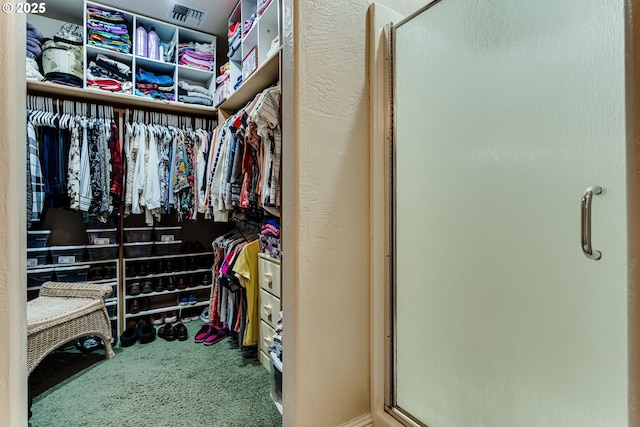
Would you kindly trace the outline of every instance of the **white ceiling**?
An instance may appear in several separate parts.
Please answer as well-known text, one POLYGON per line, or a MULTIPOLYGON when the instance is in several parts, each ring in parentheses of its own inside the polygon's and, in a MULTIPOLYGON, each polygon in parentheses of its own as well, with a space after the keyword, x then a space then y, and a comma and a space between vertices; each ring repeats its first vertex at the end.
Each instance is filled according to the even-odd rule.
MULTIPOLYGON (((192 29, 217 35, 226 39, 229 18, 238 0, 173 0, 182 5, 208 12, 201 27, 190 27, 192 29)), ((172 0, 108 0, 96 2, 103 5, 145 16, 167 22, 167 15, 172 0)), ((80 23, 83 21, 84 0, 48 0, 46 4, 47 10, 45 16, 56 19, 80 23)), ((182 24, 180 26, 189 26, 182 24)))

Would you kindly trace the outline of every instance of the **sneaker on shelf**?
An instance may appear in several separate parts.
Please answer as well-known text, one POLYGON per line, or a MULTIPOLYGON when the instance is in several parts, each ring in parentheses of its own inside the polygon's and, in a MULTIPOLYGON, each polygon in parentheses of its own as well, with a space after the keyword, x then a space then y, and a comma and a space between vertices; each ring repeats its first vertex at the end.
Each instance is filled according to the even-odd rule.
POLYGON ((165 317, 164 313, 156 313, 151 315, 151 323, 154 325, 161 325, 164 323, 164 319, 165 317))
POLYGON ((175 323, 177 320, 177 315, 176 311, 172 310, 165 314, 165 317, 164 322, 167 323, 175 323))
POLYGON ((199 317, 202 321, 206 323, 210 322, 209 313, 209 309, 207 306, 201 313, 199 317))

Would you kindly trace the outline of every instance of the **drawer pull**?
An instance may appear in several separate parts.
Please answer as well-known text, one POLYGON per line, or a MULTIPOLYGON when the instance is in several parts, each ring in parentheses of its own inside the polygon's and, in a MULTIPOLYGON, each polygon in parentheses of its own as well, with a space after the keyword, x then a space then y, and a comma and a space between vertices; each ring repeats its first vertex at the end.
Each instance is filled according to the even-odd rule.
POLYGON ((265 314, 270 318, 272 315, 272 307, 269 305, 264 304, 266 305, 263 306, 265 314))
POLYGON ((272 287, 273 277, 272 273, 271 273, 265 272, 267 273, 264 273, 266 280, 266 281, 269 285, 269 287, 272 287))
POLYGON ((270 346, 272 342, 272 339, 268 337, 263 337, 263 340, 267 346, 270 346))

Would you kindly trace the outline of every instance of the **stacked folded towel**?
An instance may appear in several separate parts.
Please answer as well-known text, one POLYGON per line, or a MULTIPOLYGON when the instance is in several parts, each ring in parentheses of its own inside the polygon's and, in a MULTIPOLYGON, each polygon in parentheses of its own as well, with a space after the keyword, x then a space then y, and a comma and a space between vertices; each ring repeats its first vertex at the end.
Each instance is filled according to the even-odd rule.
POLYGON ((213 105, 214 101, 214 97, 213 93, 203 86, 193 84, 183 81, 179 81, 178 86, 178 101, 190 104, 195 104, 209 106, 213 105))
POLYGON ((94 87, 113 92, 131 93, 133 86, 131 81, 132 73, 131 68, 126 64, 108 57, 102 54, 98 54, 95 61, 91 61, 86 72, 87 86, 94 87))
POLYGON ((129 30, 125 20, 123 12, 110 11, 89 7, 87 10, 87 24, 88 44, 118 52, 127 53, 131 53, 131 38, 129 34, 129 30))
POLYGON ((173 77, 166 75, 158 75, 140 68, 139 69, 136 78, 135 94, 141 96, 164 100, 175 101, 174 86, 174 82, 173 77))
POLYGON ((189 42, 191 43, 181 43, 178 48, 178 52, 179 64, 186 66, 208 71, 214 70, 215 63, 214 50, 213 44, 208 43, 189 42))
POLYGON ((26 56, 27 60, 26 67, 26 77, 32 79, 43 80, 44 78, 41 71, 40 65, 42 58, 42 44, 45 36, 33 25, 27 22, 27 34, 26 41, 27 47, 26 56))

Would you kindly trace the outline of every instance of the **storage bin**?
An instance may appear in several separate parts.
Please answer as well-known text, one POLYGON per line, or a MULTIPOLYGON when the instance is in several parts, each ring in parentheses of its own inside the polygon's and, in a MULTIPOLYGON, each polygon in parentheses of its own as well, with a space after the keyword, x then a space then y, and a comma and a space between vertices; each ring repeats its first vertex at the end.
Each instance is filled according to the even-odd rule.
POLYGON ((169 255, 174 255, 179 254, 182 241, 178 240, 174 241, 155 242, 156 255, 162 256, 169 255))
POLYGON ((46 264, 46 261, 49 250, 48 248, 27 248, 27 266, 30 267, 46 264))
POLYGON ((47 242, 49 237, 51 233, 51 230, 31 230, 27 232, 27 248, 43 248, 47 246, 47 242))
POLYGON ((106 228, 102 229, 87 229, 86 232, 88 240, 90 245, 107 245, 117 243, 117 228, 106 228))
POLYGON ((75 245, 73 246, 52 246, 49 248, 51 252, 52 258, 54 264, 67 264, 81 262, 84 260, 84 253, 85 247, 84 245, 80 246, 75 245))
POLYGON ((89 261, 96 261, 114 259, 118 258, 118 250, 119 246, 116 242, 112 244, 98 245, 90 245, 86 247, 89 257, 89 261))
POLYGON ((131 242, 129 243, 124 243, 124 253, 126 258, 150 257, 154 243, 152 242, 131 242))
POLYGON ((56 267, 55 267, 54 266, 54 271, 56 276, 56 280, 60 282, 69 282, 73 283, 80 282, 86 282, 90 266, 83 266, 56 267))
POLYGON ((153 228, 151 227, 134 227, 130 228, 124 228, 123 230, 124 238, 125 242, 147 242, 151 241, 151 237, 153 228))
POLYGON ((154 231, 155 233, 155 240, 158 242, 171 242, 180 240, 181 236, 181 226, 175 226, 171 227, 155 227, 154 231))
POLYGON ((270 358, 270 368, 271 379, 270 377, 271 388, 270 393, 271 397, 279 411, 282 413, 282 371, 283 365, 274 352, 269 352, 270 358))
POLYGON ((46 268, 29 270, 27 273, 27 288, 40 287, 44 283, 51 280, 53 275, 53 267, 46 268))

